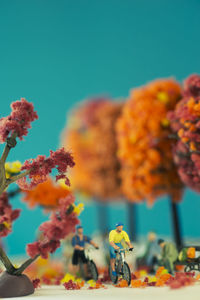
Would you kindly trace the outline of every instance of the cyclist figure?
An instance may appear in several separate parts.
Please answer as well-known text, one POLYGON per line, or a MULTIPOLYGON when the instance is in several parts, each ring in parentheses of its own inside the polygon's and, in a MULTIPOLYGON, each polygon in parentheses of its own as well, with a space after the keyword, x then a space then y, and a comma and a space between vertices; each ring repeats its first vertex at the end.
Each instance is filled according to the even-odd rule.
POLYGON ((128 235, 123 229, 124 224, 120 222, 116 224, 116 229, 111 231, 109 234, 110 252, 110 263, 112 271, 112 275, 115 276, 117 275, 115 269, 115 261, 116 255, 115 250, 119 250, 121 246, 123 246, 121 242, 123 241, 127 244, 130 249, 128 250, 133 250, 133 247, 131 243, 128 235))
POLYGON ((74 250, 72 258, 72 262, 74 274, 78 271, 79 265, 79 260, 83 262, 85 274, 87 274, 87 260, 85 256, 84 250, 85 248, 85 244, 88 243, 92 245, 97 249, 99 249, 98 245, 89 237, 83 234, 83 227, 79 225, 79 226, 76 227, 77 231, 76 235, 72 238, 72 245, 74 248, 74 250))

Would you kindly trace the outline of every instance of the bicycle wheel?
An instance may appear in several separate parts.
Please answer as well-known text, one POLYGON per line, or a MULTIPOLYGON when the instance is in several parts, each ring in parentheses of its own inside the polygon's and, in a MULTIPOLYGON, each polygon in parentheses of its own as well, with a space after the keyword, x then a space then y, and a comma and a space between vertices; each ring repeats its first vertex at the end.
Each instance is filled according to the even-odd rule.
POLYGON ((82 262, 79 262, 79 270, 78 275, 85 280, 86 274, 85 273, 84 266, 82 262))
POLYGON ((115 284, 118 282, 118 275, 114 276, 112 273, 112 269, 110 265, 109 266, 109 273, 111 281, 115 284))
POLYGON ((190 272, 190 271, 194 270, 194 268, 193 264, 187 264, 184 269, 184 272, 190 272))
POLYGON ((131 279, 131 274, 129 266, 126 262, 124 262, 123 269, 123 276, 122 274, 123 279, 127 281, 128 285, 130 285, 131 279))
POLYGON ((88 268, 90 273, 93 280, 97 281, 98 279, 98 271, 95 263, 91 260, 88 262, 88 268))

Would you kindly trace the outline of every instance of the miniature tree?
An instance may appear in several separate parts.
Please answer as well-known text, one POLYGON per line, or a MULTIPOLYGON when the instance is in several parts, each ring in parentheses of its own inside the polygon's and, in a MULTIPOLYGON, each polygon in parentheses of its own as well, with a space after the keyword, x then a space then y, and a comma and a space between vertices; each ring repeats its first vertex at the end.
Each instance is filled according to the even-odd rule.
POLYGON ((22 200, 26 202, 30 208, 31 208, 38 205, 46 209, 54 209, 58 208, 59 200, 66 197, 71 194, 70 190, 68 189, 66 185, 56 184, 51 177, 48 177, 46 181, 42 183, 37 185, 34 189, 28 190, 23 190, 22 193, 23 195, 22 200))
MULTIPOLYGON (((71 173, 72 189, 82 192, 92 197, 103 204, 110 200, 114 200, 119 199, 121 192, 121 187, 119 173, 120 165, 116 155, 117 146, 116 142, 115 125, 116 120, 120 114, 122 105, 116 102, 112 102, 108 99, 93 99, 81 104, 71 115, 62 139, 62 144, 70 146, 73 152, 77 163, 71 173)), ((105 206, 104 208, 101 204, 99 212, 100 213, 99 220, 103 233, 107 232, 107 220, 105 206)))
MULTIPOLYGON (((65 179, 65 183, 69 186, 70 182, 66 174, 68 167, 74 167, 74 161, 72 155, 63 148, 56 151, 50 151, 50 157, 39 156, 35 159, 28 160, 23 164, 19 173, 17 174, 7 174, 5 164, 10 150, 16 146, 16 140, 18 137, 21 141, 28 132, 28 128, 31 128, 31 122, 38 118, 37 114, 34 110, 33 105, 22 98, 21 101, 17 101, 11 104, 12 112, 8 117, 2 118, 0 120, 0 142, 6 144, 2 155, 0 159, 0 237, 6 236, 11 230, 12 223, 19 215, 19 210, 13 210, 8 201, 8 197, 5 191, 11 183, 16 182, 21 189, 30 189, 47 180, 48 176, 52 171, 53 169, 57 169, 58 173, 56 176, 56 180, 65 179)), ((52 253, 60 246, 60 240, 75 229, 75 225, 78 223, 77 214, 73 212, 74 208, 73 203, 75 198, 71 194, 59 200, 58 209, 51 214, 50 221, 44 222, 40 227, 43 238, 27 246, 27 253, 32 257, 18 268, 15 268, 2 248, 0 248, 0 258, 6 269, 9 274, 20 275, 25 269, 30 264, 41 255, 41 256, 46 258, 48 253, 52 253)))
POLYGON ((174 161, 178 169, 178 173, 181 179, 185 185, 199 193, 200 191, 200 129, 200 76, 194 74, 189 77, 184 83, 183 95, 181 100, 176 106, 175 110, 170 112, 168 116, 171 122, 171 127, 174 133, 176 141, 174 145, 173 150, 174 161))
POLYGON ((181 89, 178 83, 173 80, 158 80, 143 87, 139 88, 133 90, 128 100, 124 106, 122 115, 117 122, 118 142, 118 155, 121 161, 122 166, 121 170, 122 186, 123 192, 127 198, 134 202, 139 203, 145 200, 151 205, 159 197, 165 195, 169 195, 172 200, 172 210, 174 217, 174 229, 177 244, 180 246, 181 242, 180 229, 177 222, 178 214, 175 202, 180 201, 182 193, 182 186, 173 161, 171 148, 173 143, 169 138, 170 132, 169 121, 167 118, 167 112, 173 109, 180 98, 181 89))

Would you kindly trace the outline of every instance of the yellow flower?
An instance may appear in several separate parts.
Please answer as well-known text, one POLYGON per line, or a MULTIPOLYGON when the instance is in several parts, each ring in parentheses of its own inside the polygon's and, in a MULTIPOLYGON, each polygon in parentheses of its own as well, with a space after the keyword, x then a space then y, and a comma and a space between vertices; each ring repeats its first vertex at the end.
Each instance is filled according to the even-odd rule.
POLYGON ((161 123, 163 127, 168 127, 169 125, 169 120, 168 119, 165 119, 161 120, 161 123))
POLYGON ((90 287, 95 287, 96 286, 96 282, 94 280, 90 280, 86 282, 88 283, 90 287))
POLYGON ((140 277, 145 277, 147 275, 147 271, 145 270, 141 270, 140 273, 140 277))
POLYGON ((37 259, 37 265, 41 267, 43 266, 47 266, 50 262, 49 261, 49 257, 48 259, 44 259, 40 257, 37 259))
POLYGON ((68 282, 70 280, 75 281, 75 276, 69 273, 66 273, 64 277, 62 278, 61 283, 68 282))
POLYGON ((169 99, 169 97, 167 93, 165 92, 159 92, 157 95, 157 99, 161 101, 161 102, 165 104, 168 103, 169 99))
POLYGON ((63 179, 61 179, 56 182, 62 187, 68 190, 69 191, 71 191, 71 188, 67 185, 65 184, 65 180, 63 179))
POLYGON ((20 172, 21 168, 22 165, 20 161, 15 161, 11 163, 11 166, 12 172, 16 173, 20 172))
POLYGON ((8 230, 11 226, 11 224, 5 221, 2 223, 7 229, 8 227, 8 230))
POLYGON ((149 282, 156 282, 157 280, 156 276, 148 276, 149 282))
POLYGON ((77 207, 75 204, 74 206, 74 210, 73 211, 78 215, 82 212, 84 208, 84 204, 82 203, 78 204, 77 207))
POLYGON ((11 175, 15 174, 20 172, 21 168, 22 165, 20 161, 15 161, 13 162, 6 162, 5 164, 6 178, 10 178, 11 175))

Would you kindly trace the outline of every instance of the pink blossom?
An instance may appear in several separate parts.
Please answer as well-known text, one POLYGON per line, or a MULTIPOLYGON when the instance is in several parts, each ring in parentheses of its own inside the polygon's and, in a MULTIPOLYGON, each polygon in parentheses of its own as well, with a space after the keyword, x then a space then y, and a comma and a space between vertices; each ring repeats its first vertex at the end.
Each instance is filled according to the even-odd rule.
POLYGON ((0 142, 5 142, 9 135, 11 134, 11 135, 15 132, 21 141, 23 138, 23 136, 26 136, 28 132, 28 129, 31 128, 31 122, 38 118, 37 114, 34 110, 33 104, 28 102, 23 98, 20 99, 22 100, 11 103, 11 107, 12 111, 10 115, 6 117, 1 118, 0 121, 0 142))
POLYGON ((68 214, 68 209, 75 200, 72 195, 68 195, 67 197, 60 200, 58 210, 53 212, 50 217, 50 220, 43 223, 39 228, 42 233, 42 239, 36 242, 27 245, 27 251, 28 255, 32 258, 39 254, 43 258, 47 258, 49 253, 54 253, 59 246, 60 248, 60 240, 65 238, 68 234, 75 231, 75 227, 79 222, 77 216, 74 212, 68 214))
POLYGON ((39 242, 37 241, 32 243, 27 245, 27 252, 30 257, 33 258, 40 253, 39 242))
POLYGON ((29 181, 28 182, 26 177, 20 178, 17 182, 21 189, 31 189, 40 183, 41 183, 47 180, 47 176, 52 172, 52 169, 56 168, 58 172, 58 174, 56 177, 56 181, 64 177, 66 185, 70 185, 69 179, 67 178, 66 173, 68 169, 68 167, 73 167, 75 164, 72 156, 71 153, 65 151, 64 148, 62 148, 55 151, 50 151, 50 156, 48 157, 40 155, 35 159, 26 160, 21 169, 21 171, 27 170, 31 170, 28 176, 29 181))
POLYGON ((5 191, 0 197, 0 237, 4 237, 8 235, 12 230, 12 222, 18 218, 20 214, 20 210, 19 209, 15 209, 13 210, 11 205, 9 204, 8 199, 8 195, 5 191))
POLYGON ((40 281, 41 282, 39 278, 37 278, 33 280, 32 281, 34 288, 35 289, 41 287, 40 285, 40 281))
POLYGON ((174 146, 173 150, 173 154, 174 160, 178 168, 178 172, 181 179, 187 186, 196 191, 200 193, 200 135, 199 131, 200 123, 199 119, 200 111, 200 75, 192 75, 187 79, 185 81, 184 86, 183 97, 176 107, 174 111, 169 113, 168 117, 171 122, 171 127, 176 136, 177 140, 174 146))
POLYGON ((185 80, 184 85, 184 91, 185 95, 197 97, 198 96, 200 96, 200 76, 196 74, 194 74, 190 76, 185 80))

